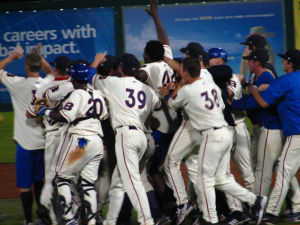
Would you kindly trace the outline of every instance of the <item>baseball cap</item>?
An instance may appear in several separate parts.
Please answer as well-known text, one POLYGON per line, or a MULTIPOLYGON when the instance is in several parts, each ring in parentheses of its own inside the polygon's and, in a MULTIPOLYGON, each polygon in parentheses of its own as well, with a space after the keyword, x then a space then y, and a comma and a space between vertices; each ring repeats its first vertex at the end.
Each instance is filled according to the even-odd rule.
POLYGON ((258 34, 254 34, 252 35, 251 35, 247 38, 245 42, 244 42, 239 43, 243 45, 254 46, 260 48, 264 48, 267 44, 267 43, 266 39, 262 36, 258 34))
POLYGON ((300 50, 294 49, 290 49, 284 54, 279 54, 277 55, 284 59, 290 61, 288 62, 292 62, 295 65, 300 65, 300 50))
POLYGON ((120 64, 124 69, 131 70, 136 70, 140 68, 140 62, 138 60, 133 54, 125 53, 125 55, 124 53, 120 59, 120 64))
POLYGON ((258 50, 253 50, 250 54, 249 56, 244 56, 243 59, 250 60, 260 61, 262 63, 267 63, 269 59, 269 56, 267 50, 263 49, 256 49, 258 50))
POLYGON ((120 63, 120 61, 117 57, 110 55, 106 55, 106 57, 104 58, 106 58, 105 62, 102 63, 97 66, 99 67, 105 67, 110 68, 116 66, 120 63))
POLYGON ((71 61, 68 57, 64 56, 60 56, 56 57, 56 58, 54 62, 50 62, 50 65, 54 66, 58 69, 62 71, 64 71, 68 68, 71 63, 71 61))
POLYGON ((198 58, 199 56, 203 57, 203 55, 204 49, 202 45, 196 42, 191 42, 186 46, 188 47, 182 48, 181 47, 180 51, 189 55, 192 57, 196 57, 198 58))

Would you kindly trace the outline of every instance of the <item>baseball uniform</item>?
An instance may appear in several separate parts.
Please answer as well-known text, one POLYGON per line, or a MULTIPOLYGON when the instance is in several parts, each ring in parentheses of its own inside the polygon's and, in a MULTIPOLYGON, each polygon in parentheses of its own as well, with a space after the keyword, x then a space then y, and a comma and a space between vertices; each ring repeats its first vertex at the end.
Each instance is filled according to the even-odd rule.
MULTIPOLYGON (((65 123, 56 122, 51 119, 44 116, 43 119, 43 124, 45 127, 45 151, 44 155, 45 171, 45 180, 43 188, 41 193, 41 197, 40 201, 42 205, 46 207, 50 212, 50 217, 53 222, 57 221, 56 220, 52 207, 52 203, 51 201, 53 192, 53 188, 52 181, 55 176, 55 166, 53 162, 54 157, 60 141, 61 140, 61 136, 64 131, 65 127, 65 123)), ((59 100, 64 96, 70 92, 74 90, 72 83, 68 82, 69 78, 68 76, 64 76, 55 79, 43 86, 38 89, 35 94, 35 98, 42 98, 47 96, 49 101, 49 108, 54 108, 59 100), (52 96, 51 95, 55 93, 57 95, 57 99, 52 96), (51 96, 52 99, 48 97, 51 96)), ((33 101, 29 106, 27 110, 33 117, 37 116, 34 107, 35 107, 33 101)))
MULTIPOLYGON (((299 80, 300 71, 296 71, 287 74, 279 78, 271 84, 267 90, 260 93, 262 98, 270 105, 277 104, 278 114, 280 118, 283 133, 286 139, 283 149, 279 158, 279 162, 276 173, 276 182, 270 197, 266 212, 276 216, 278 216, 289 187, 290 182, 294 177, 300 165, 299 156, 300 127, 299 122, 300 111, 299 104, 299 92, 300 78, 299 80)), ((245 104, 249 108, 258 108, 260 107, 255 101, 252 96, 239 103, 240 104, 245 104)), ((294 213, 295 212, 300 209, 293 208, 294 213)))
POLYGON ((232 146, 233 132, 230 132, 222 111, 224 106, 219 87, 217 87, 215 83, 207 81, 203 79, 199 79, 190 84, 184 86, 180 89, 175 97, 169 100, 168 104, 173 108, 183 107, 188 115, 194 129, 201 133, 202 139, 200 146, 198 162, 198 186, 202 189, 201 196, 201 205, 200 205, 204 220, 213 223, 218 222, 215 203, 215 193, 214 186, 223 191, 230 194, 239 199, 248 202, 252 205, 255 203, 256 199, 255 195, 235 182, 234 178, 228 174, 228 166, 230 158, 230 151, 232 146))
POLYGON ((147 147, 147 140, 144 131, 146 131, 145 122, 150 113, 155 109, 160 106, 160 101, 154 92, 151 88, 132 77, 121 77, 123 78, 111 77, 102 78, 97 74, 93 80, 93 87, 102 91, 107 98, 109 103, 111 124, 116 134, 116 139, 115 148, 117 160, 117 166, 112 177, 112 182, 110 190, 110 202, 105 223, 109 225, 116 224, 119 212, 121 208, 125 190, 138 214, 138 220, 141 224, 148 225, 153 224, 153 222, 147 197, 141 178, 139 170, 139 162, 144 154, 147 147))
MULTIPOLYGON (((167 183, 173 191, 174 196, 176 200, 177 205, 187 204, 188 198, 185 187, 184 181, 180 171, 180 165, 183 160, 187 169, 188 175, 189 180, 192 182, 194 187, 197 188, 198 155, 198 152, 201 141, 201 137, 200 133, 194 130, 188 117, 184 112, 182 123, 174 135, 171 143, 169 147, 167 155, 164 163, 164 167, 168 182, 167 183)), ((211 75, 207 69, 201 69, 200 77, 208 82, 214 82, 211 75)))
POLYGON ((71 193, 70 184, 72 179, 78 174, 81 174, 78 182, 82 192, 83 198, 83 202, 88 205, 87 208, 88 224, 95 224, 95 219, 93 216, 97 210, 96 192, 94 186, 94 182, 96 181, 98 174, 98 169, 103 153, 103 146, 101 137, 103 136, 100 120, 107 119, 108 113, 102 92, 89 89, 76 89, 65 99, 59 112, 65 118, 68 123, 68 129, 61 141, 57 151, 55 162, 57 178, 55 179, 58 196, 61 196, 65 203, 62 218, 65 221, 69 221, 73 219, 74 215, 71 209, 71 193))

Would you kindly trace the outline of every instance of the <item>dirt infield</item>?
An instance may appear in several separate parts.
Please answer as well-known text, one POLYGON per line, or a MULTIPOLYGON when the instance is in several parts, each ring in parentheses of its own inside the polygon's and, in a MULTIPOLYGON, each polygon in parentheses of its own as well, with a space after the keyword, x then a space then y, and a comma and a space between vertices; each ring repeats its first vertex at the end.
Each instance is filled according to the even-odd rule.
MULTIPOLYGON (((15 164, 0 164, 0 200, 2 199, 6 199, 19 198, 19 192, 16 186, 15 185, 16 181, 15 168, 15 164)), ((243 182, 239 173, 234 163, 232 161, 231 163, 232 173, 233 173, 236 179, 239 183, 243 185, 243 182)), ((300 173, 298 170, 297 177, 300 182, 300 173)), ((181 168, 184 170, 184 167, 181 168)), ((186 181, 186 176, 185 179, 186 181)))

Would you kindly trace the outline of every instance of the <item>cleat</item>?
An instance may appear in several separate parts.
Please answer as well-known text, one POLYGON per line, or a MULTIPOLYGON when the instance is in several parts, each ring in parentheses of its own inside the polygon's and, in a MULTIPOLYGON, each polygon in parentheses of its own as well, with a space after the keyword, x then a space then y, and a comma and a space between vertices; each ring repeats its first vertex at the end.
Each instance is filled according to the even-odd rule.
POLYGON ((278 217, 269 213, 266 213, 262 220, 262 223, 265 224, 271 225, 275 224, 273 225, 277 224, 278 220, 278 217))
POLYGON ((235 211, 231 213, 224 223, 224 224, 231 225, 244 225, 249 223, 250 219, 250 218, 245 215, 245 213, 239 211, 235 211))
POLYGON ((290 213, 288 217, 285 219, 284 218, 284 222, 300 222, 300 212, 296 212, 298 213, 290 213))
POLYGON ((192 211, 194 208, 191 204, 187 203, 185 204, 184 204, 182 208, 177 208, 177 223, 175 224, 179 225, 182 224, 182 223, 185 219, 192 211))
POLYGON ((164 215, 160 217, 155 223, 155 225, 170 225, 172 221, 171 222, 170 218, 164 215))

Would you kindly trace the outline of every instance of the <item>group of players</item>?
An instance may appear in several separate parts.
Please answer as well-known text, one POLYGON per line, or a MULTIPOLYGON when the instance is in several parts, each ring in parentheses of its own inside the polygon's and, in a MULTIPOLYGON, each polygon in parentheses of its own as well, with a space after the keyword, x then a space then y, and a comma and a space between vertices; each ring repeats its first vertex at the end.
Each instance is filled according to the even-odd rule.
POLYGON ((159 41, 149 41, 144 50, 144 63, 142 67, 135 56, 127 53, 119 59, 113 56, 99 53, 91 64, 84 60, 71 61, 65 56, 57 57, 51 67, 39 54, 39 46, 26 56, 25 64, 26 78, 13 75, 3 70, 9 63, 23 56, 23 49, 18 47, 6 58, 0 61, 0 80, 8 89, 11 95, 15 114, 14 135, 17 145, 16 157, 17 185, 20 189, 26 224, 32 224, 32 196, 31 187, 33 183, 38 207, 36 224, 90 224, 132 224, 130 218, 132 205, 137 212, 138 223, 145 225, 161 224, 246 224, 250 222, 272 224, 278 223, 281 208, 290 187, 292 195, 288 200, 291 212, 285 221, 300 221, 300 194, 299 185, 295 175, 299 167, 300 106, 299 101, 300 50, 293 49, 279 55, 283 60, 283 70, 288 74, 278 78, 269 62, 265 38, 257 34, 250 35, 243 44, 247 46, 242 59, 247 60, 251 74, 249 86, 245 83, 243 75, 233 73, 230 67, 226 65, 228 55, 222 48, 212 48, 206 53, 200 43, 192 42, 180 50, 186 55, 183 60, 173 60, 172 53, 166 33, 158 15, 157 0, 150 0, 150 8, 145 11, 153 18, 159 41), (234 160, 243 178, 245 188, 238 184, 230 172, 230 157, 234 160), (251 142, 243 110, 246 110, 253 126, 251 142), (276 172, 276 184, 267 202, 273 171, 276 172), (185 165, 188 181, 187 190, 181 172, 181 163, 185 165), (108 211, 104 221, 101 211, 108 201, 108 211), (41 67, 48 76, 41 78, 39 74, 41 67))

